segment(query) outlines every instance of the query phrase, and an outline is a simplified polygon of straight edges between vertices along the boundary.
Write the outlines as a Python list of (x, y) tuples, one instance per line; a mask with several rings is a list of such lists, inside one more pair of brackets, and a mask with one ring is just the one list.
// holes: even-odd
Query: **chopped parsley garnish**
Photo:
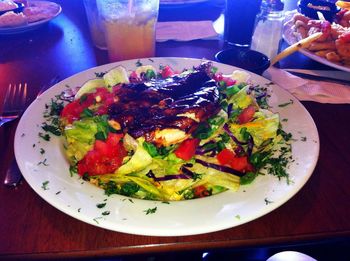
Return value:
[(93, 111), (87, 108), (85, 108), (81, 114), (80, 113), (81, 118), (89, 118), (93, 117), (94, 114)]
[(119, 193), (126, 196), (131, 196), (137, 192), (138, 190), (139, 192), (140, 186), (133, 182), (127, 182), (122, 185), (120, 190)]
[(145, 150), (149, 153), (151, 157), (158, 157), (163, 158), (167, 156), (173, 151), (175, 147), (173, 145), (165, 147), (163, 146), (159, 148), (157, 148), (154, 144), (146, 142), (143, 142), (143, 146)]
[(243, 176), (240, 178), (240, 184), (242, 185), (246, 185), (250, 184), (254, 181), (258, 174), (259, 173), (249, 172), (247, 173)]
[(149, 153), (151, 157), (154, 157), (159, 155), (157, 148), (154, 144), (146, 142), (143, 142), (143, 146), (145, 150)]
[(51, 138), (49, 134), (44, 134), (40, 132), (38, 133), (40, 134), (38, 134), (40, 138), (44, 139), (46, 141), (50, 141), (50, 137)]
[(135, 64), (137, 68), (138, 67), (141, 67), (143, 65), (139, 59)]
[(266, 198), (264, 200), (266, 205), (273, 203), (273, 201), (271, 201)]
[(229, 97), (230, 97), (237, 93), (241, 90), (240, 85), (233, 85), (231, 86), (226, 88), (223, 92)]
[(38, 162), (37, 166), (38, 165), (39, 166), (40, 165), (49, 166), (49, 164), (47, 164), (47, 159), (46, 158), (42, 161)]
[(203, 174), (193, 173), (192, 180), (193, 178), (193, 182), (194, 181), (202, 179)]
[(77, 166), (75, 165), (71, 165), (69, 168), (69, 170), (71, 177), (75, 174), (77, 174), (78, 173), (77, 168)]
[(105, 216), (110, 214), (110, 211), (106, 211), (102, 212), (102, 215)]
[(283, 130), (282, 129), (278, 129), (277, 131), (277, 135), (281, 135), (285, 141), (287, 141), (291, 140), (292, 136), (292, 135), (291, 133), (287, 133)]
[(101, 219), (103, 217), (97, 217), (93, 219), (97, 224), (99, 224), (98, 219)]
[(213, 74), (215, 74), (218, 70), (218, 68), (213, 66), (214, 67), (212, 67), (210, 72)]
[(95, 139), (97, 140), (101, 140), (103, 141), (107, 139), (107, 133), (102, 131), (100, 131), (95, 134)]
[(95, 76), (98, 78), (102, 78), (106, 73), (107, 72), (95, 72)]
[(285, 107), (294, 103), (294, 101), (290, 99), (290, 101), (282, 104), (279, 104), (278, 107)]
[(41, 128), (47, 132), (49, 132), (57, 136), (60, 136), (61, 135), (61, 131), (58, 127), (53, 125), (49, 125), (45, 123), (41, 126), (43, 127)]
[(193, 134), (194, 137), (197, 138), (202, 139), (206, 139), (210, 137), (223, 123), (224, 125), (225, 119), (222, 117), (216, 115), (210, 118), (209, 118), (207, 122), (203, 122), (199, 124), (199, 125)]
[(98, 209), (99, 208), (102, 208), (106, 206), (106, 203), (100, 203), (96, 205)]
[(153, 207), (155, 208), (150, 208), (146, 210), (143, 211), (147, 214), (145, 215), (153, 214), (157, 211), (157, 207)]
[(49, 188), (48, 187), (49, 181), (44, 181), (42, 184), (41, 188), (44, 190), (48, 190)]

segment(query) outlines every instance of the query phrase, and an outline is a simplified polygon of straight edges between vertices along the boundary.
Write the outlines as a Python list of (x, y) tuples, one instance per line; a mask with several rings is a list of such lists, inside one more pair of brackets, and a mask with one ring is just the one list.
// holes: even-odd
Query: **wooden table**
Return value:
[[(319, 132), (321, 148), (318, 164), (309, 181), (293, 198), (276, 210), (258, 219), (243, 225), (222, 231), (200, 235), (177, 237), (161, 237), (139, 236), (108, 231), (79, 221), (59, 211), (48, 204), (33, 191), (25, 181), (17, 189), (11, 189), (0, 185), (0, 259), (9, 258), (20, 259), (24, 258), (83, 257), (142, 254), (176, 251), (202, 250), (261, 246), (274, 244), (299, 243), (325, 239), (350, 238), (350, 180), (348, 176), (350, 172), (350, 125), (348, 121), (350, 113), (350, 105), (334, 105), (311, 102), (302, 102), (315, 120)], [(92, 46), (85, 16), (80, 1), (63, 1), (56, 1), (62, 5), (64, 12), (50, 23), (34, 31), (17, 35), (0, 36), (0, 103), (3, 102), (6, 88), (11, 83), (27, 82), (29, 90), (29, 101), (34, 99), (41, 86), (48, 83), (53, 77), (58, 76), (62, 79), (94, 66), (103, 64), (108, 62), (106, 53), (97, 49)], [(156, 56), (175, 56), (214, 59), (214, 55), (222, 48), (222, 42), (214, 40), (208, 41), (199, 40), (187, 42), (170, 42), (158, 43)], [(0, 181), (4, 178), (4, 171), (13, 155), (12, 140), (15, 126), (0, 129), (0, 157), (2, 161), (0, 168)], [(299, 54), (294, 54), (281, 63), (281, 67), (310, 68), (327, 68)]]

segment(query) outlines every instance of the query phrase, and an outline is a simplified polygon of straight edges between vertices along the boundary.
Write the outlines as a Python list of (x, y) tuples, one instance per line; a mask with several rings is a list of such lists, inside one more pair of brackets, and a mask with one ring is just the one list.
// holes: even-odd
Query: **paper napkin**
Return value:
[(342, 104), (346, 103), (350, 104), (350, 86), (336, 83), (323, 81), (307, 80), (296, 76), (289, 73), (285, 71), (274, 67), (270, 67), (269, 69), (264, 72), (263, 76), (268, 79), (290, 92), (300, 100), (305, 101), (313, 101), (323, 103)]
[(218, 35), (213, 26), (213, 21), (175, 21), (173, 22), (158, 22), (156, 26), (156, 40), (159, 42), (170, 40), (183, 41), (187, 41), (199, 39), (217, 39)]

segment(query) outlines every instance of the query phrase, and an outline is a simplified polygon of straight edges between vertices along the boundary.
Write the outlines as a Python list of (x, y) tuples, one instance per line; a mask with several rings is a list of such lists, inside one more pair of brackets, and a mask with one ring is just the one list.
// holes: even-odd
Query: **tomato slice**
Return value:
[(243, 124), (248, 122), (252, 120), (255, 113), (255, 107), (252, 105), (251, 105), (242, 110), (242, 111), (238, 117), (238, 120), (239, 124)]
[(170, 66), (166, 65), (161, 71), (161, 74), (162, 78), (166, 78), (170, 77), (174, 75), (174, 71), (173, 70)]
[(79, 100), (76, 100), (66, 105), (63, 109), (61, 113), (61, 117), (66, 119), (68, 123), (71, 123), (76, 120), (81, 118), (80, 117), (81, 113), (83, 112), (85, 107), (80, 104)]
[(82, 176), (86, 174), (90, 176), (106, 174), (114, 173), (122, 164), (123, 159), (127, 154), (121, 141), (122, 134), (109, 133), (106, 141), (96, 140), (94, 146), (93, 150), (89, 151), (81, 161), (79, 161), (77, 165), (78, 169), (78, 174)]
[(228, 149), (224, 149), (218, 153), (216, 157), (217, 157), (217, 159), (221, 165), (230, 165), (230, 164), (232, 160), (235, 156), (235, 153), (232, 151)]
[(199, 198), (209, 196), (210, 194), (210, 193), (206, 188), (204, 185), (200, 185), (202, 186), (198, 186), (193, 189), (194, 195), (195, 198)]
[(227, 165), (231, 167), (231, 168), (241, 172), (246, 172), (253, 171), (254, 169), (252, 165), (250, 163), (247, 156), (239, 156), (241, 157), (236, 156), (234, 152), (228, 149), (224, 149), (219, 153), (217, 155), (217, 159), (221, 165)]
[(231, 168), (232, 168), (238, 171), (245, 172), (248, 165), (248, 161), (247, 156), (243, 156), (239, 157), (234, 157), (230, 163)]
[(176, 152), (174, 152), (177, 157), (184, 160), (190, 160), (195, 154), (196, 149), (200, 142), (200, 139), (188, 139), (184, 141), (183, 141), (175, 151)]

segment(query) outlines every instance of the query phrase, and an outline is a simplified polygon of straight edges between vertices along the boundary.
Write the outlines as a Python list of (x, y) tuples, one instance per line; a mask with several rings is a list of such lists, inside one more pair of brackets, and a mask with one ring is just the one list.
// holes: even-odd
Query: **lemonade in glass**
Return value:
[(152, 57), (155, 55), (155, 27), (158, 15), (159, 4), (159, 0), (98, 0), (97, 2), (105, 32), (105, 35), (110, 62), (137, 58)]

